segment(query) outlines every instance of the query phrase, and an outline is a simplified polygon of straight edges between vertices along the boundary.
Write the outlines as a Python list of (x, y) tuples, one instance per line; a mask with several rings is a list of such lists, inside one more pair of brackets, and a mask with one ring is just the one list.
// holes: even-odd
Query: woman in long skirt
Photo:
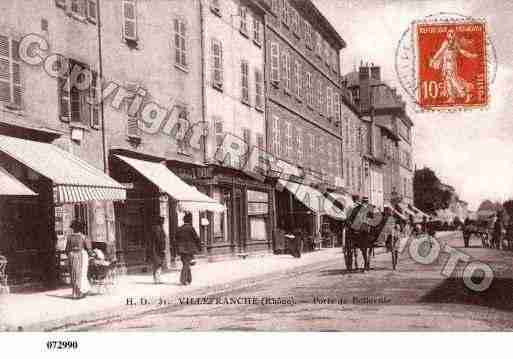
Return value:
[(88, 265), (88, 254), (87, 250), (89, 246), (87, 239), (83, 233), (84, 231), (84, 224), (76, 219), (70, 226), (73, 231), (67, 238), (66, 250), (68, 254), (70, 269), (70, 273), (72, 289), (72, 295), (74, 299), (84, 298), (87, 293), (90, 289), (90, 285), (87, 277)]

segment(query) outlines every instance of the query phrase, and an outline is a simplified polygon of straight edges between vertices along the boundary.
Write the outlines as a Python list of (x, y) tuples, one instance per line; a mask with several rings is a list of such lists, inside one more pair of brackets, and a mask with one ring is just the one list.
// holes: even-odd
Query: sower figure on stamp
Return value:
[(457, 38), (454, 30), (449, 29), (447, 33), (447, 38), (442, 44), (434, 56), (429, 60), (429, 66), (435, 69), (440, 69), (444, 83), (447, 97), (447, 103), (454, 103), (456, 98), (465, 98), (466, 102), (470, 101), (470, 92), (472, 89), (473, 85), (459, 76), (458, 65), (458, 55), (460, 54), (468, 58), (477, 58), (479, 55), (471, 53), (463, 48), (463, 45), (471, 44), (471, 40), (467, 40), (463, 38)]
[(180, 256), (182, 263), (182, 269), (180, 279), (181, 284), (186, 285), (191, 284), (192, 280), (192, 275), (190, 267), (194, 254), (201, 252), (202, 248), (202, 245), (199, 237), (192, 225), (192, 214), (189, 212), (185, 212), (183, 220), (184, 224), (180, 227), (178, 229), (175, 236), (176, 240), (177, 251)]
[(151, 240), (150, 244), (151, 248), (151, 257), (154, 283), (157, 284), (162, 283), (161, 278), (161, 274), (163, 265), (165, 258), (165, 252), (166, 242), (167, 238), (163, 228), (164, 218), (162, 217), (157, 217), (152, 227), (151, 234)]

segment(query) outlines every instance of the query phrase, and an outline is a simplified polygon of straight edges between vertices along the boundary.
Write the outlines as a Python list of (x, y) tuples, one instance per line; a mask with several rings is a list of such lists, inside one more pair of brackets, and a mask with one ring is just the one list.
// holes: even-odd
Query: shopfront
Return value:
[(267, 183), (255, 180), (239, 171), (213, 165), (201, 167), (173, 167), (174, 171), (184, 180), (223, 205), (227, 210), (223, 212), (204, 213), (204, 218), (208, 221), (209, 225), (204, 234), (204, 255), (211, 260), (228, 256), (243, 255), (258, 252), (268, 252), (272, 250), (272, 237), (274, 225), (274, 195), (271, 186)]
[(152, 234), (151, 227), (158, 217), (164, 217), (164, 230), (170, 239), (167, 243), (166, 254), (166, 260), (169, 267), (174, 262), (177, 255), (174, 244), (174, 234), (182, 222), (184, 211), (192, 212), (193, 218), (193, 226), (204, 243), (212, 225), (208, 218), (214, 213), (224, 214), (226, 208), (218, 201), (204, 193), (204, 188), (195, 188), (179, 178), (167, 164), (165, 160), (133, 153), (119, 152), (113, 152), (110, 157), (111, 173), (114, 178), (123, 183), (128, 188), (126, 202), (116, 207), (118, 242), (118, 251), (123, 262), (129, 271), (148, 271), (147, 255)]
[(0, 135), (0, 166), (10, 175), (37, 195), (0, 197), (0, 251), (8, 260), (8, 272), (10, 284), (21, 287), (40, 283), (55, 284), (58, 278), (58, 260), (56, 254), (65, 248), (65, 236), (69, 231), (69, 224), (74, 217), (87, 223), (86, 232), (91, 241), (105, 243), (105, 247), (114, 248), (115, 238), (112, 228), (115, 224), (112, 209), (112, 202), (126, 199), (126, 195), (123, 186), (99, 170), (77, 157), (51, 144)]

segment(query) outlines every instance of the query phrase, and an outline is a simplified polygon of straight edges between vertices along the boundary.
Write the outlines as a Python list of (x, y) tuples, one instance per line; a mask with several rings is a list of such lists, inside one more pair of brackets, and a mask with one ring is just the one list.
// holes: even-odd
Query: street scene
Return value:
[(510, 331), (513, 327), (513, 207), (512, 122), (507, 120), (513, 93), (512, 45), (505, 40), (513, 5), (495, 0), (485, 7), (477, 1), (432, 1), (278, 0), (2, 0), (0, 27), (0, 332), (209, 331)]

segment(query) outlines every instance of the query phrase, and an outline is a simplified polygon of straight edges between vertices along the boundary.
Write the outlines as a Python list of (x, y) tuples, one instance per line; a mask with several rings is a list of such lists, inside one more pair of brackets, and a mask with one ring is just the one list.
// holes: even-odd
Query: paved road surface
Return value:
[[(402, 253), (398, 269), (392, 272), (390, 255), (377, 256), (372, 263), (373, 271), (362, 273), (348, 273), (345, 269), (341, 255), (340, 260), (272, 276), (268, 276), (244, 288), (235, 288), (216, 293), (204, 293), (200, 291), (189, 296), (189, 301), (198, 301), (203, 296), (208, 294), (211, 304), (179, 304), (187, 298), (162, 298), (168, 302), (155, 310), (114, 321), (102, 321), (66, 328), (70, 330), (116, 331), (121, 330), (232, 330), (252, 331), (259, 330), (329, 331), (362, 330), (506, 330), (513, 328), (513, 275), (512, 264), (513, 252), (479, 248), (477, 239), (472, 242), (473, 248), (463, 249), (460, 235), (454, 235), (443, 242), (462, 251), (473, 258), (488, 263), (496, 273), (491, 288), (479, 294), (465, 288), (461, 276), (462, 265), (457, 267), (452, 277), (448, 278), (441, 274), (446, 255), (429, 265), (419, 264), (411, 259), (407, 250)], [(278, 298), (285, 303), (262, 305), (262, 298)], [(245, 300), (257, 303), (241, 304)], [(212, 297), (223, 302), (218, 305)], [(239, 304), (229, 303), (238, 300)]]

